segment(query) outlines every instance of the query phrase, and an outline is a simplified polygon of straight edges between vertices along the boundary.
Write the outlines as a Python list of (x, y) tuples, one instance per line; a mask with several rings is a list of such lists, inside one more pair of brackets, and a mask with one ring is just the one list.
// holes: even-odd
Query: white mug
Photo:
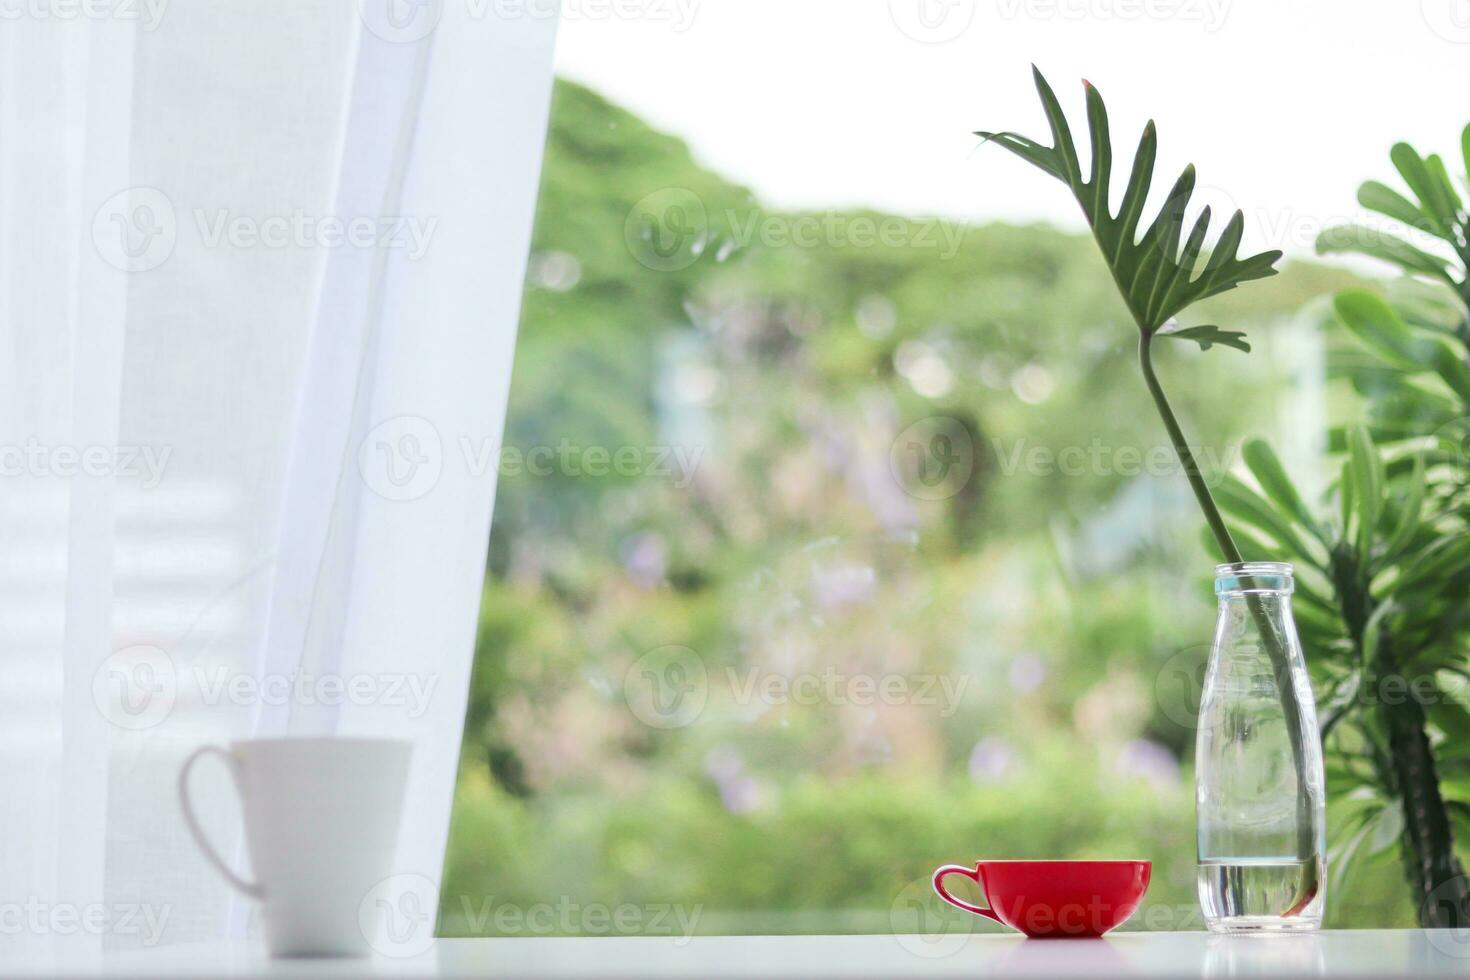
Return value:
[[(391, 874), (413, 744), (402, 740), (327, 737), (244, 740), (231, 743), (228, 749), (206, 745), (189, 756), (179, 773), (178, 792), (185, 822), (209, 862), (237, 889), (261, 903), (267, 942), (274, 956), (365, 956), (374, 945), (377, 917), (360, 917), (359, 907), (376, 885)], [(228, 866), (204, 835), (190, 800), (188, 782), (193, 765), (206, 755), (216, 755), (227, 763), (242, 801), (245, 835), (256, 880), (245, 880)]]

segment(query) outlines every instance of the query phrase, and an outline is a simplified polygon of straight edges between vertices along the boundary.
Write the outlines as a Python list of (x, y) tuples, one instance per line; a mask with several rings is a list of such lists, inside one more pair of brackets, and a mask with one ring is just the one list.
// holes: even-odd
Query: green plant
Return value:
[(1301, 634), (1325, 690), (1321, 727), (1329, 765), (1331, 798), (1351, 811), (1333, 857), (1339, 875), (1370, 836), (1385, 847), (1397, 837), (1421, 923), (1426, 927), (1460, 927), (1466, 923), (1466, 878), (1453, 850), (1453, 822), (1470, 818), (1466, 801), (1446, 799), (1441, 773), (1463, 773), (1470, 761), (1461, 740), (1470, 735), (1470, 712), (1459, 695), (1467, 676), (1465, 658), (1466, 608), (1470, 598), (1470, 532), (1464, 512), (1427, 505), (1425, 452), (1413, 451), (1407, 468), (1378, 448), (1364, 425), (1348, 432), (1349, 451), (1335, 489), (1338, 507), (1331, 517), (1313, 516), (1269, 448), (1261, 441), (1248, 442), (1244, 455), (1258, 488), (1228, 476), (1218, 490), (1238, 540), (1260, 557), (1292, 561), (1299, 569), (1296, 609)]
[[(1334, 300), (1336, 319), (1360, 344), (1334, 358), (1333, 370), (1367, 400), (1370, 426), (1335, 430), (1331, 445), (1348, 454), (1337, 489), (1339, 520), (1312, 518), (1263, 444), (1247, 453), (1267, 501), (1235, 482), (1221, 492), (1227, 511), (1265, 535), (1271, 547), (1320, 572), (1327, 583), (1322, 593), (1302, 592), (1303, 636), (1331, 677), (1322, 735), (1338, 764), (1335, 796), (1360, 790), (1353, 828), (1339, 855), (1344, 864), (1375, 826), (1398, 827), (1405, 873), (1425, 927), (1463, 926), (1470, 921), (1470, 885), (1454, 850), (1455, 825), (1470, 831), (1470, 800), (1464, 782), (1470, 767), (1470, 710), (1455, 694), (1470, 673), (1470, 501), (1465, 480), (1465, 420), (1470, 404), (1470, 217), (1442, 159), (1399, 142), (1389, 153), (1412, 198), (1378, 181), (1360, 187), (1358, 202), (1426, 239), (1422, 248), (1391, 232), (1354, 225), (1330, 228), (1317, 241), (1322, 254), (1357, 253), (1390, 263), (1420, 285), (1392, 304), (1362, 289), (1342, 292)], [(1460, 142), (1470, 171), (1470, 130), (1467, 126)], [(1385, 697), (1389, 683), (1410, 693)]]
[[(1392, 147), (1389, 157), (1415, 199), (1411, 199), (1380, 181), (1368, 180), (1359, 188), (1358, 201), (1364, 207), (1436, 240), (1424, 249), (1391, 232), (1355, 224), (1331, 227), (1320, 235), (1316, 246), (1320, 254), (1356, 253), (1393, 264), (1407, 275), (1423, 277), (1450, 287), (1464, 309), (1470, 309), (1470, 217), (1442, 158), (1435, 153), (1423, 158), (1410, 144), (1399, 142)], [(1462, 344), (1470, 341), (1470, 320), (1462, 315), (1450, 330)], [(1470, 125), (1461, 132), (1461, 148), (1467, 171), (1470, 171)]]
[[(1185, 214), (1195, 186), (1195, 168), (1187, 166), (1172, 188), (1153, 222), (1138, 236), (1153, 174), (1157, 143), (1154, 122), (1146, 124), (1117, 214), (1113, 213), (1110, 201), (1112, 150), (1108, 116), (1100, 92), (1084, 81), (1090, 137), (1090, 172), (1085, 177), (1064, 111), (1042, 73), (1033, 66), (1034, 79), (1054, 142), (1050, 147), (1016, 133), (980, 131), (977, 135), (997, 143), (1068, 186), (1079, 203), (1117, 287), (1140, 332), (1138, 355), (1143, 377), (1221, 555), (1229, 562), (1241, 563), (1244, 559), (1219, 509), (1158, 378), (1153, 363), (1152, 344), (1158, 337), (1191, 340), (1206, 350), (1218, 344), (1250, 352), (1243, 333), (1208, 324), (1180, 329), (1174, 319), (1192, 304), (1250, 281), (1274, 275), (1279, 250), (1240, 259), (1244, 214), (1237, 210), (1205, 258), (1211, 220), (1210, 208), (1203, 209), (1185, 236)], [(1293, 690), (1285, 645), (1257, 597), (1247, 600), (1268, 647), (1279, 691)], [(1298, 850), (1303, 857), (1315, 851), (1310, 802), (1304, 783), (1298, 794)], [(1283, 710), (1298, 769), (1305, 753), (1298, 709), (1293, 697), (1282, 697)], [(1304, 906), (1316, 892), (1315, 883), (1308, 883), (1296, 907)]]

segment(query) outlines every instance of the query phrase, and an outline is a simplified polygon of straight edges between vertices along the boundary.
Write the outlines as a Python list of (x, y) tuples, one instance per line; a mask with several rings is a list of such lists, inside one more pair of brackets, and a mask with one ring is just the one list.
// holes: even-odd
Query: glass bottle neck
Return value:
[(1293, 569), (1291, 565), (1283, 563), (1257, 562), (1220, 565), (1216, 569), (1215, 591), (1221, 600), (1254, 596), (1265, 600), (1289, 598), (1294, 589)]

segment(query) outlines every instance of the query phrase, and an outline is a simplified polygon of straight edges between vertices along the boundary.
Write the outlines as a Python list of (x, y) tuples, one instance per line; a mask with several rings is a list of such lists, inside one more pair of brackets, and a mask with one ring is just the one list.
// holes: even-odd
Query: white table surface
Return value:
[(52, 961), (0, 961), (0, 976), (189, 977), (611, 977), (647, 978), (656, 977), (1067, 977), (1470, 976), (1470, 931), (1327, 931), (1316, 935), (1275, 937), (1217, 937), (1202, 933), (1123, 933), (1101, 940), (1031, 940), (994, 934), (942, 938), (911, 936), (633, 938), (529, 938), (437, 941), (427, 954), (414, 959), (330, 960), (271, 960), (259, 946), (248, 944), (184, 945)]

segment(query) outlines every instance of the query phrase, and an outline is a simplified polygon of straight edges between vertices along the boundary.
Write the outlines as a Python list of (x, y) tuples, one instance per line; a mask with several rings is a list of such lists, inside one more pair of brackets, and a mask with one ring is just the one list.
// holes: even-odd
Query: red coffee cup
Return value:
[[(997, 860), (977, 862), (973, 869), (953, 864), (935, 870), (933, 888), (944, 901), (965, 910), (994, 920), (1034, 938), (1047, 937), (1097, 938), (1131, 917), (1144, 895), (1151, 877), (1151, 862), (1138, 860), (1100, 861)], [(949, 894), (942, 880), (951, 875), (964, 875), (978, 884), (990, 908), (973, 905)]]

